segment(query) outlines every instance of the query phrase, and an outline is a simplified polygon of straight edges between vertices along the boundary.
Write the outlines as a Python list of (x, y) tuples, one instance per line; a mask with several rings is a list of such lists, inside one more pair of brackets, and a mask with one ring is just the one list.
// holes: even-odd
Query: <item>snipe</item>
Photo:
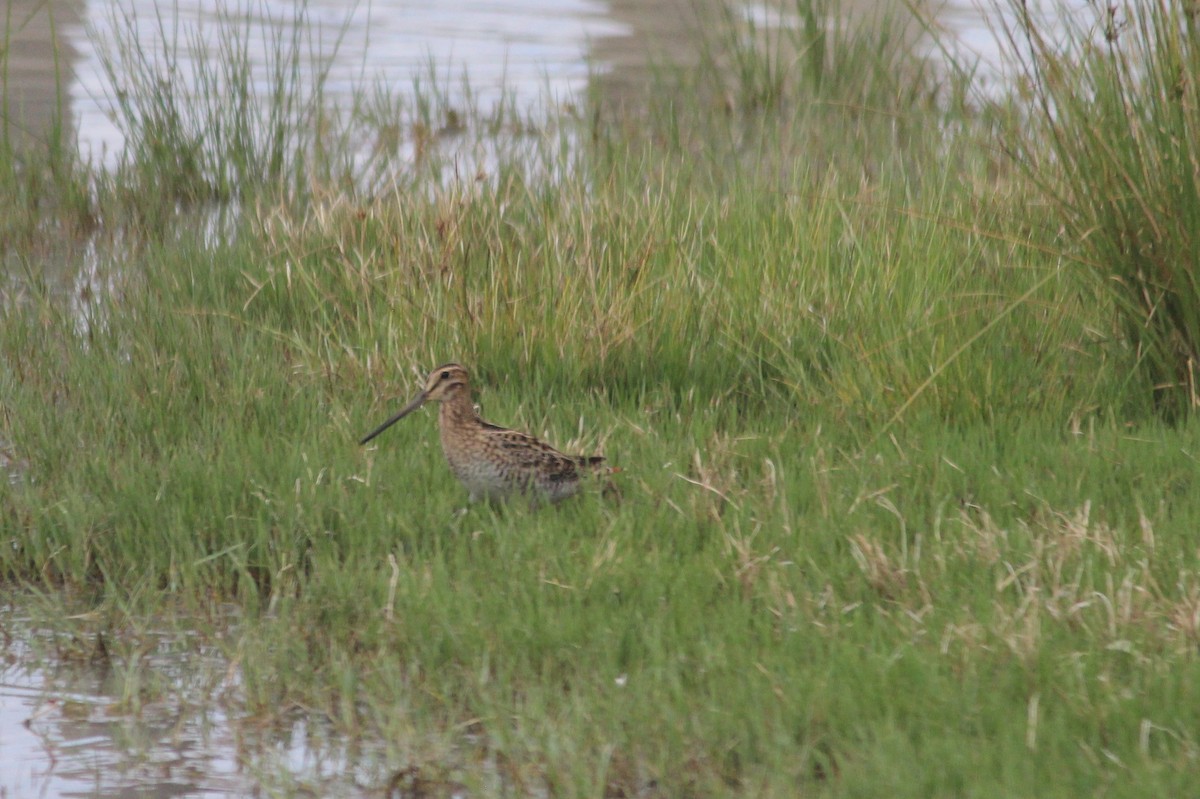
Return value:
[(468, 371), (460, 364), (450, 363), (437, 367), (427, 378), (424, 388), (413, 400), (361, 441), (364, 445), (395, 423), (428, 402), (440, 402), (439, 423), (442, 449), (452, 471), (469, 492), (472, 502), (481, 499), (502, 500), (514, 494), (527, 494), (533, 500), (559, 501), (579, 492), (585, 473), (603, 470), (604, 457), (567, 455), (529, 435), (488, 423), (479, 417), (472, 403)]

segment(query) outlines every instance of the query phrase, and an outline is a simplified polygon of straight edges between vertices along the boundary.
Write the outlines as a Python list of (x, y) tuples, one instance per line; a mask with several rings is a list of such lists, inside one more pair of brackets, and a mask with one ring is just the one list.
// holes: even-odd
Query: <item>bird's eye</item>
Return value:
[(450, 375), (450, 371), (443, 371), (441, 374), (440, 378), (443, 380), (449, 379)]

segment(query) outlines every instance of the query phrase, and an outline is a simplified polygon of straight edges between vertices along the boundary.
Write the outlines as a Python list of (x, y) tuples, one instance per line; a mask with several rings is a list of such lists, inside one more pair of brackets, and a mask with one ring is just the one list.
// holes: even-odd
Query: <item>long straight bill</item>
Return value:
[(423, 391), (407, 405), (360, 441), (360, 445), (365, 445), (389, 427), (423, 405), (426, 400), (426, 395)]

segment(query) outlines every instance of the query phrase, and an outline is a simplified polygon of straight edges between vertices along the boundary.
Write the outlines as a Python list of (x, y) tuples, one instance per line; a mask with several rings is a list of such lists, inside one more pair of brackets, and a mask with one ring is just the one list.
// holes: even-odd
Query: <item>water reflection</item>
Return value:
[[(108, 653), (102, 637), (81, 646), (79, 639), (56, 643), (50, 635), (39, 635), (27, 621), (0, 612), (0, 634), (7, 643), (0, 672), (0, 796), (219, 797), (305, 792), (316, 796), (377, 794), (393, 775), (382, 747), (362, 742), (351, 743), (331, 731), (321, 719), (297, 712), (287, 723), (263, 728), (238, 716), (238, 673), (215, 647), (187, 634), (142, 634), (135, 649), (141, 654), (127, 661)], [(49, 659), (34, 650), (53, 652), (68, 649)]]
[(128, 675), (115, 670), (113, 664), (98, 656), (93, 660), (64, 659), (50, 665), (33, 654), (34, 631), (23, 623), (8, 617), (2, 626), (7, 641), (5, 662), (0, 672), (0, 748), (5, 753), (0, 770), (0, 796), (166, 797), (173, 796), (213, 797), (245, 794), (248, 788), (229, 721), (219, 699), (220, 681), (213, 678), (220, 661), (210, 649), (179, 646), (188, 642), (157, 643), (141, 662), (119, 666), (135, 668), (153, 685), (145, 688), (160, 698), (143, 703), (128, 696)]
[(75, 59), (76, 37), (69, 32), (79, 28), (79, 4), (75, 2), (49, 3), (44, 0), (5, 0), (0, 17), (0, 32), (3, 36), (0, 54), (4, 68), (4, 77), (0, 85), (0, 108), (4, 115), (0, 122), (3, 127), (3, 142), (18, 147), (46, 144), (56, 122), (70, 123), (69, 108), (61, 93), (60, 75), (70, 75)]
[[(262, 63), (276, 36), (295, 33), (314, 70), (327, 70), (326, 90), (332, 103), (349, 109), (356, 91), (376, 86), (398, 98), (412, 99), (419, 92), (459, 111), (474, 107), (485, 113), (506, 102), (523, 112), (551, 111), (582, 96), (590, 77), (604, 76), (601, 86), (605, 94), (644, 91), (656, 64), (696, 65), (703, 47), (704, 5), (690, 0), (557, 0), (444, 0), (313, 0), (299, 5), (285, 0), (197, 0), (46, 3), (42, 0), (9, 0), (6, 105), (10, 130), (44, 140), (60, 94), (58, 75), (66, 76), (65, 108), (77, 131), (80, 151), (100, 164), (114, 164), (125, 144), (113, 101), (125, 87), (111, 85), (103, 62), (114, 41), (134, 42), (148, 60), (160, 59), (170, 43), (180, 47), (178, 62), (161, 77), (187, 80), (200, 60), (213, 57), (215, 40), (222, 25), (236, 24), (253, 36), (249, 52)], [(1001, 43), (987, 20), (1005, 0), (950, 0), (913, 6), (901, 1), (845, 0), (837, 6), (847, 19), (902, 18), (911, 9), (921, 9), (930, 28), (946, 34), (941, 42), (953, 56), (978, 63), (977, 79), (984, 88), (1002, 83)], [(744, 18), (775, 24), (795, 16), (793, 2), (751, 2), (739, 4)], [(1079, 10), (1087, 0), (1030, 0), (1029, 7), (1047, 20)], [(269, 75), (253, 75), (257, 89), (268, 89)], [(930, 42), (935, 57), (942, 50)]]
[(219, 56), (221, 41), (233, 29), (241, 32), (256, 69), (252, 86), (264, 99), (272, 88), (269, 63), (280, 42), (297, 46), (311, 75), (323, 74), (325, 101), (344, 111), (355, 106), (356, 93), (378, 88), (380, 94), (409, 103), (409, 112), (416, 116), (418, 96), (464, 115), (472, 109), (487, 117), (506, 104), (522, 114), (543, 115), (582, 93), (593, 68), (587, 49), (591, 40), (624, 35), (628, 28), (608, 17), (605, 6), (595, 0), (562, 0), (549, 4), (541, 0), (460, 0), (436, 4), (414, 0), (376, 0), (372, 2), (310, 1), (298, 12), (294, 4), (267, 0), (230, 0), (220, 12), (208, 0), (183, 0), (167, 6), (140, 0), (121, 5), (89, 4), (81, 24), (72, 30), (79, 56), (70, 92), (72, 111), (79, 123), (81, 151), (110, 166), (126, 144), (114, 99), (127, 87), (111, 85), (104, 62), (132, 42), (161, 75), (191, 85), (204, 70), (203, 61)]

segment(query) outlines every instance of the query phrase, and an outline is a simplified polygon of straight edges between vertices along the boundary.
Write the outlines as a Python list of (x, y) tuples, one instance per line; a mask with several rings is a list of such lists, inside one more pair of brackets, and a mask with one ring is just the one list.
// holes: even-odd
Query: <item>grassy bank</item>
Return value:
[[(112, 276), (88, 326), (50, 285), (25, 281), (6, 303), (0, 331), (0, 436), (25, 466), (0, 485), (0, 577), (50, 627), (93, 641), (136, 675), (141, 629), (178, 626), (224, 648), (239, 677), (237, 707), (248, 723), (265, 724), (304, 710), (324, 717), (341, 733), (383, 742), (393, 769), (469, 786), (474, 795), (737, 796), (1185, 795), (1197, 761), (1200, 583), (1197, 576), (1196, 422), (1163, 422), (1111, 298), (1071, 259), (1031, 182), (995, 149), (984, 120), (937, 100), (938, 92), (868, 47), (854, 60), (829, 54), (838, 82), (796, 76), (777, 51), (763, 69), (678, 76), (665, 95), (698, 98), (635, 117), (593, 116), (585, 149), (568, 148), (549, 125), (529, 138), (557, 179), (531, 178), (523, 160), (501, 156), (482, 181), (422, 184), (415, 170), (389, 191), (355, 192), (330, 171), (249, 181), (227, 237), (190, 215), (149, 225), (149, 211), (190, 198), (149, 148), (89, 196), (124, 209), (130, 248), (114, 248)], [(534, 432), (570, 451), (602, 451), (619, 467), (620, 501), (590, 495), (552, 509), (469, 507), (440, 456), (431, 412), (414, 415), (365, 450), (355, 442), (413, 392), (424, 369), (453, 358), (474, 369), (486, 418)], [(123, 176), (136, 186), (148, 213), (139, 215)], [(731, 62), (714, 41), (713, 66)], [(9, 256), (39, 261), (15, 243)]]

